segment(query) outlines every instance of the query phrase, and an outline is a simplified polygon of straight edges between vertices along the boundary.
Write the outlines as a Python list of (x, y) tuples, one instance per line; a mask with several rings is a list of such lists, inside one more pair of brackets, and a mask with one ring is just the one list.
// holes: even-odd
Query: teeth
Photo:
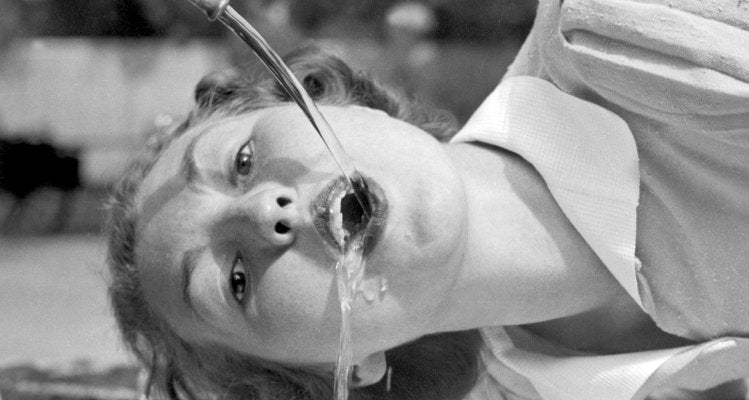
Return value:
[(343, 228), (343, 217), (340, 210), (342, 198), (346, 195), (346, 191), (340, 191), (332, 200), (330, 204), (329, 213), (330, 217), (329, 222), (330, 229), (337, 243), (342, 247), (344, 246), (345, 232)]

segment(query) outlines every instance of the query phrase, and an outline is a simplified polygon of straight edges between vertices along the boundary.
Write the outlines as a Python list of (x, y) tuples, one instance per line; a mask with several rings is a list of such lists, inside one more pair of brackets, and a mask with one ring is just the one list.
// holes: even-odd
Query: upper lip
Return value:
[[(343, 176), (328, 183), (320, 192), (312, 204), (313, 223), (316, 230), (329, 245), (341, 252), (345, 252), (350, 243), (361, 240), (363, 244), (363, 254), (367, 255), (375, 246), (386, 221), (387, 207), (382, 189), (371, 179), (360, 176), (364, 182), (365, 190), (360, 192), (365, 203), (369, 203), (367, 212), (370, 217), (362, 219), (367, 223), (364, 227), (358, 229), (352, 235), (348, 235), (343, 247), (336, 239), (331, 228), (331, 212), (334, 201), (338, 201), (344, 192), (349, 191), (351, 187)], [(347, 221), (343, 212), (344, 224), (351, 225), (356, 221)]]

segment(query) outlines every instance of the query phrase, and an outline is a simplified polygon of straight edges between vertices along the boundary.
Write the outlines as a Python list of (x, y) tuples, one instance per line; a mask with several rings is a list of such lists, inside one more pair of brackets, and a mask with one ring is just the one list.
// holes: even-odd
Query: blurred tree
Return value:
[(0, 46), (5, 45), (13, 36), (22, 35), (28, 30), (28, 25), (32, 8), (28, 3), (16, 0), (0, 0), (0, 7), (3, 11), (0, 15)]
[[(223, 35), (227, 32), (220, 24), (210, 23), (205, 16), (186, 0), (0, 0), (0, 44), (18, 36), (71, 36), (172, 37), (217, 36)], [(389, 8), (402, 0), (234, 0), (231, 5), (249, 17), (263, 18), (262, 11), (273, 7), (287, 9), (290, 21), (308, 35), (343, 36), (370, 36), (383, 34), (385, 14)], [(523, 35), (532, 22), (538, 0), (419, 0), (436, 12), (438, 23), (436, 39), (498, 40), (507, 35)]]
[(215, 24), (211, 24), (195, 7), (185, 0), (56, 0), (0, 0), (1, 18), (0, 41), (6, 41), (10, 38), (20, 36), (108, 36), (131, 37), (173, 36), (213, 36), (223, 34), (222, 29)]
[[(533, 21), (538, 0), (411, 0), (410, 3), (421, 3), (433, 10), (437, 19), (437, 26), (433, 38), (441, 40), (500, 41), (507, 39), (523, 39), (527, 34)], [(384, 21), (387, 10), (407, 0), (315, 0), (286, 0), (289, 5), (292, 21), (308, 34), (331, 36), (362, 36), (383, 35)]]
[(322, 36), (343, 36), (350, 37), (377, 36), (381, 37), (384, 32), (384, 18), (387, 11), (393, 4), (400, 0), (318, 0), (314, 1), (302, 0), (287, 0), (292, 23), (308, 34)]
[(33, 27), (33, 35), (52, 36), (150, 36), (155, 35), (155, 30), (145, 17), (139, 4), (125, 0), (101, 0), (95, 1), (73, 0), (56, 0), (54, 1), (35, 1), (36, 7), (43, 15), (43, 21)]
[[(212, 36), (223, 36), (227, 31), (220, 23), (211, 23), (201, 11), (186, 0), (129, 0), (130, 3), (136, 3), (144, 10), (144, 14), (151, 25), (156, 27), (159, 36), (164, 36), (180, 38)], [(236, 3), (242, 3), (236, 0), (232, 2), (232, 6), (236, 8), (238, 7)]]
[(435, 35), (437, 39), (448, 40), (497, 41), (508, 39), (523, 40), (530, 30), (533, 22), (538, 0), (464, 0), (459, 2), (452, 0), (431, 0), (427, 2), (433, 6), (437, 15), (438, 25)]

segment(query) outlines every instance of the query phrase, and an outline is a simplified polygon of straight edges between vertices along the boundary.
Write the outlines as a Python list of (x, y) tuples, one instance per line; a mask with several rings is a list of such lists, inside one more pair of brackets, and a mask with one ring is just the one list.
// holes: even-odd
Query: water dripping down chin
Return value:
[(371, 304), (378, 300), (382, 301), (389, 288), (387, 278), (380, 276), (379, 279), (371, 279), (362, 281), (355, 295), (355, 297), (359, 295), (369, 304)]
[(346, 400), (348, 396), (348, 386), (353, 362), (352, 333), (352, 310), (358, 294), (370, 305), (378, 299), (382, 300), (388, 289), (387, 279), (383, 277), (364, 280), (366, 265), (365, 258), (368, 249), (371, 249), (384, 224), (387, 209), (382, 190), (374, 182), (375, 194), (369, 191), (366, 185), (359, 188), (359, 197), (355, 195), (356, 188), (349, 187), (344, 195), (334, 202), (331, 212), (336, 210), (339, 215), (331, 215), (341, 223), (336, 228), (339, 234), (343, 233), (343, 239), (340, 247), (342, 251), (336, 264), (336, 278), (341, 315), (341, 327), (339, 341), (339, 349), (334, 386), (336, 400)]

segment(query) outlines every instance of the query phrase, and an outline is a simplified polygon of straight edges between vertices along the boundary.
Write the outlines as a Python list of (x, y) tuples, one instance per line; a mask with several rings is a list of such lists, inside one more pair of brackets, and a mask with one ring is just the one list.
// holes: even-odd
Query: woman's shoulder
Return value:
[(636, 144), (640, 175), (636, 252), (641, 265), (633, 266), (637, 273), (637, 289), (646, 309), (660, 326), (672, 333), (692, 338), (714, 337), (729, 333), (749, 335), (749, 283), (746, 261), (749, 257), (749, 160), (749, 53), (743, 44), (749, 42), (749, 3), (730, 0), (668, 2), (652, 0), (629, 2), (609, 0), (545, 0), (540, 2), (536, 24), (508, 76), (531, 75), (547, 80), (566, 92), (608, 108), (626, 121)]
[(567, 92), (600, 100), (628, 112), (668, 124), (689, 125), (707, 132), (725, 131), (746, 127), (749, 120), (749, 55), (744, 44), (749, 42), (749, 6), (747, 2), (731, 0), (698, 1), (694, 0), (667, 2), (656, 0), (629, 2), (606, 0), (575, 0), (571, 1), (547, 0), (540, 3), (534, 28), (507, 75), (531, 75), (548, 79)]

